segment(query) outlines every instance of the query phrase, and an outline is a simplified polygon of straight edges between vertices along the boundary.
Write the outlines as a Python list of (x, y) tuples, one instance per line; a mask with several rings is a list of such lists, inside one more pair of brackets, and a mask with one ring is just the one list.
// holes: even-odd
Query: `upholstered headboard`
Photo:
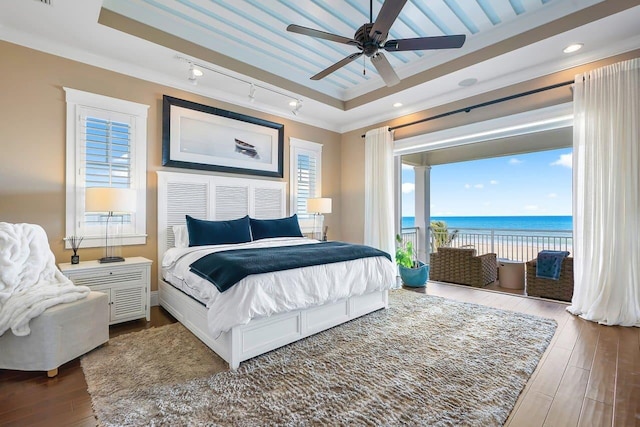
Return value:
[(286, 216), (286, 182), (276, 181), (185, 173), (158, 171), (158, 259), (159, 269), (165, 251), (174, 246), (175, 239), (172, 228), (175, 225), (185, 224), (185, 214), (199, 219), (218, 220), (234, 219), (248, 215), (254, 218), (262, 219), (281, 218)]

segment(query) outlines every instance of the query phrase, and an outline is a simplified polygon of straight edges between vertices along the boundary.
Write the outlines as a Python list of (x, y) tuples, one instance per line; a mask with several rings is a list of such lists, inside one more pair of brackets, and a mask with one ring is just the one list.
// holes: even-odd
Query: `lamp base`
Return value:
[(119, 262), (123, 262), (126, 260), (122, 257), (119, 257), (112, 256), (108, 257), (104, 257), (98, 260), (99, 263), (106, 263)]

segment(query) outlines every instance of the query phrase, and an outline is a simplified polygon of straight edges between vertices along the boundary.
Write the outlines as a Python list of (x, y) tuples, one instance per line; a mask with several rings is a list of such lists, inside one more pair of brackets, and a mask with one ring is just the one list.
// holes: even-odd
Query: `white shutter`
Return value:
[(130, 188), (136, 191), (136, 211), (111, 222), (118, 230), (121, 244), (146, 244), (146, 163), (147, 113), (149, 106), (132, 102), (76, 90), (65, 87), (67, 108), (66, 157), (66, 236), (79, 235), (84, 236), (83, 247), (95, 247), (104, 245), (104, 215), (95, 214), (85, 215), (85, 189), (92, 187)]
[(215, 209), (215, 220), (231, 220), (241, 218), (249, 214), (249, 185), (243, 185), (234, 186), (228, 185), (219, 185), (215, 184), (215, 199), (214, 203)]
[(318, 190), (318, 183), (317, 179), (318, 173), (317, 168), (318, 160), (315, 153), (310, 153), (305, 151), (297, 154), (297, 169), (296, 173), (297, 185), (297, 202), (296, 211), (299, 216), (306, 214), (308, 214), (306, 201), (309, 198), (317, 197), (320, 193)]
[(173, 247), (175, 244), (175, 237), (173, 231), (173, 225), (184, 225), (186, 222), (186, 214), (198, 219), (208, 219), (208, 205), (209, 184), (205, 183), (189, 182), (168, 182), (167, 185), (166, 222), (166, 238), (168, 247)]
[(311, 219), (312, 215), (307, 212), (307, 198), (321, 197), (321, 167), (322, 145), (315, 143), (291, 138), (290, 142), (291, 162), (290, 160), (291, 168), (290, 174), (291, 178), (291, 207), (292, 213), (297, 213), (299, 218), (304, 219)]
[[(84, 188), (99, 187), (132, 188), (132, 125), (128, 116), (95, 109), (82, 108), (80, 114), (80, 133), (82, 172), (81, 177), (84, 181)], [(83, 228), (88, 234), (104, 220), (103, 215), (94, 213), (85, 213)], [(123, 232), (133, 233), (131, 214), (122, 215)]]
[(278, 188), (268, 188), (256, 186), (254, 190), (254, 217), (258, 219), (271, 219), (280, 218), (283, 216), (284, 198), (284, 192), (282, 187)]
[(93, 116), (82, 116), (81, 121), (81, 129), (82, 151), (84, 162), (86, 187), (108, 187), (129, 188), (131, 184), (131, 124)]

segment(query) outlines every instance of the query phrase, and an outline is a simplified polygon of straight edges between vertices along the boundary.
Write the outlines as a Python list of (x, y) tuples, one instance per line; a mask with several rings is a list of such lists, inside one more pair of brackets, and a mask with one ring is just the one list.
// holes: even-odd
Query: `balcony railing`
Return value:
[[(573, 239), (571, 230), (534, 230), (512, 229), (458, 229), (458, 233), (449, 246), (454, 247), (474, 247), (479, 255), (486, 253), (496, 253), (498, 258), (514, 260), (525, 262), (535, 258), (541, 250), (559, 250), (572, 252)], [(416, 245), (418, 228), (402, 228), (402, 235), (403, 241), (411, 240)]]
[(402, 228), (402, 232), (401, 234), (403, 245), (405, 245), (408, 241), (412, 242), (414, 248), (418, 249), (418, 227), (411, 227), (409, 228)]

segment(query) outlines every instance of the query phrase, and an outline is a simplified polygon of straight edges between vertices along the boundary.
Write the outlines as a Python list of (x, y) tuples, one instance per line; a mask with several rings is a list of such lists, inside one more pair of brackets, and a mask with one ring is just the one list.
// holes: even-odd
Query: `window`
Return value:
[(309, 232), (313, 230), (313, 215), (307, 212), (307, 198), (321, 197), (321, 168), (322, 144), (315, 143), (294, 138), (290, 138), (290, 175), (291, 213), (298, 214), (300, 224), (303, 232)]
[(128, 188), (136, 191), (136, 212), (122, 216), (121, 245), (146, 244), (146, 135), (148, 106), (131, 102), (71, 89), (65, 87), (67, 106), (67, 147), (66, 186), (67, 190), (66, 209), (66, 235), (76, 235), (85, 236), (82, 245), (86, 247), (104, 246), (102, 218), (100, 214), (85, 213), (85, 189), (91, 187), (105, 187)]

